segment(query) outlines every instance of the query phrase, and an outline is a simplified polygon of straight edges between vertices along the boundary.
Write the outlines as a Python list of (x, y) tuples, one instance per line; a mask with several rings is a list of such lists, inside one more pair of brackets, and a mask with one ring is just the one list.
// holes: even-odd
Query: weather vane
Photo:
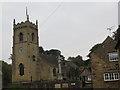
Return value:
[(26, 13), (27, 21), (29, 21), (29, 14), (28, 16), (27, 6), (26, 9)]

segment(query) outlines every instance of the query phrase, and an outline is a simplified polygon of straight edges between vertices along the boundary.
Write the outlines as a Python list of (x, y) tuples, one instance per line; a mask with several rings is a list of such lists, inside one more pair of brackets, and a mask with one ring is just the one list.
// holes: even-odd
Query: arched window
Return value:
[(22, 77), (24, 74), (24, 66), (21, 62), (19, 65), (19, 73)]
[(35, 61), (35, 55), (33, 55), (32, 59), (33, 57), (33, 61)]
[(53, 76), (56, 76), (56, 68), (53, 68)]
[(32, 33), (32, 41), (34, 41), (35, 37), (35, 35), (36, 34)]
[(23, 33), (20, 32), (19, 37), (19, 41), (23, 41)]

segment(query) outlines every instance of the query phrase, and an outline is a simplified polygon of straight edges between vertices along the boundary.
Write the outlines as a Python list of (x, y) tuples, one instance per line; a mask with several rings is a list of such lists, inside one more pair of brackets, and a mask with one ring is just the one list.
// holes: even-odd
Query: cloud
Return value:
[[(117, 3), (113, 2), (104, 3), (104, 2), (99, 3), (97, 2), (63, 2), (61, 5), (61, 2), (50, 2), (30, 3), (32, 2), (24, 3), (26, 2), (21, 3), (17, 3), (13, 2), (15, 3), (3, 3), (3, 8), (2, 6), (3, 14), (2, 12), (3, 18), (2, 17), (3, 23), (3, 48), (3, 57), (6, 61), (9, 57), (10, 53), (12, 53), (12, 25), (14, 17), (16, 19), (16, 23), (27, 20), (26, 19), (25, 13), (25, 9), (26, 5), (28, 8), (28, 12), (30, 16), (30, 20), (34, 22), (37, 18), (39, 22), (39, 30), (40, 46), (42, 46), (46, 49), (57, 48), (62, 51), (63, 55), (67, 58), (69, 56), (75, 56), (79, 54), (83, 56), (86, 60), (86, 55), (87, 55), (91, 47), (98, 42), (104, 41), (103, 40), (108, 34), (107, 28), (117, 24)], [(60, 6), (55, 12), (55, 10), (60, 4)]]

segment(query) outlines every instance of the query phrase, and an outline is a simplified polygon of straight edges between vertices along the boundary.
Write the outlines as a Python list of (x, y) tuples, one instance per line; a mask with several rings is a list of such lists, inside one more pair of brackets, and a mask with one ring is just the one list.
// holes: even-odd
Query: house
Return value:
[(61, 62), (61, 66), (63, 79), (64, 81), (69, 80), (73, 80), (73, 79), (75, 75), (73, 75), (73, 73), (76, 74), (75, 73), (71, 71), (74, 71), (79, 67), (71, 61), (63, 60)]
[(88, 68), (84, 68), (82, 72), (80, 74), (80, 78), (81, 80), (86, 82), (86, 83), (90, 81), (91, 81), (91, 72)]
[(115, 48), (117, 42), (110, 37), (109, 36), (101, 43), (102, 44), (98, 46), (97, 49), (90, 53), (91, 64), (92, 78), (92, 83), (93, 88), (119, 88), (120, 84), (119, 86), (119, 69), (118, 54), (116, 49)]

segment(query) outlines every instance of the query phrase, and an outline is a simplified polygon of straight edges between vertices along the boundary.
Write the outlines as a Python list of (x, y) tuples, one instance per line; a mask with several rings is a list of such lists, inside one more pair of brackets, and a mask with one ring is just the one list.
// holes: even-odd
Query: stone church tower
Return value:
[[(35, 24), (29, 21), (29, 16), (26, 12), (27, 20), (25, 22), (17, 23), (16, 25), (15, 20), (14, 18), (13, 27), (13, 55), (12, 59), (13, 57), (12, 63), (13, 67), (12, 65), (12, 80), (13, 84), (15, 82), (29, 82), (36, 81), (37, 79), (37, 72), (36, 74), (37, 66), (37, 61), (39, 58), (39, 47), (38, 28), (38, 24), (37, 19)], [(26, 11), (27, 13), (27, 10)]]

